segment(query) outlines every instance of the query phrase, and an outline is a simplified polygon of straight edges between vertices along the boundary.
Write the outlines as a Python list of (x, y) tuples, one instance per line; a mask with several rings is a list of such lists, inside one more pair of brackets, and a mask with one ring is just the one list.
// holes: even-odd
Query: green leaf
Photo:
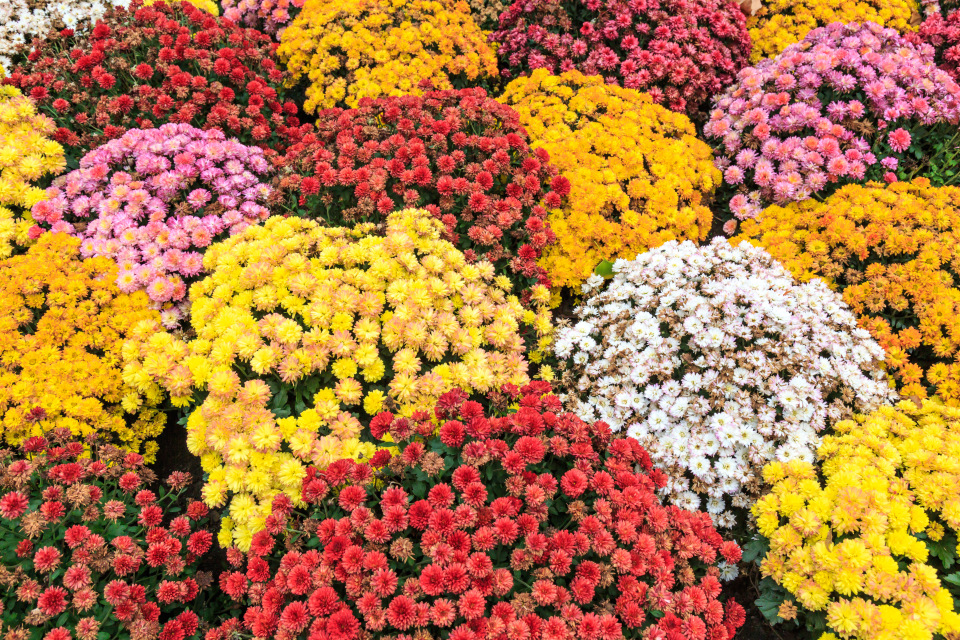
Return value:
[(742, 547), (742, 558), (743, 562), (751, 563), (762, 560), (766, 555), (769, 550), (769, 542), (765, 537), (757, 536)]
[(597, 266), (594, 270), (594, 273), (608, 279), (613, 277), (613, 263), (607, 260), (602, 260)]
[(955, 572), (944, 577), (943, 580), (948, 583), (958, 586), (960, 586), (960, 572)]

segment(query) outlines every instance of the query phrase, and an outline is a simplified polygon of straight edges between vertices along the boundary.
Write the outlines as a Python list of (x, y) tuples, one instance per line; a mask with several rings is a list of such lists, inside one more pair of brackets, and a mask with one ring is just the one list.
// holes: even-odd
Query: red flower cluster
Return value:
[[(453, 640), (516, 638), (527, 640), (611, 640), (641, 636), (649, 640), (727, 640), (744, 621), (744, 611), (733, 599), (721, 604), (717, 560), (739, 561), (740, 548), (720, 538), (707, 514), (661, 505), (654, 492), (667, 481), (635, 439), (614, 439), (605, 423), (586, 424), (571, 414), (557, 415), (561, 404), (545, 382), (523, 388), (516, 414), (488, 419), (481, 406), (457, 391), (442, 396), (435, 411), (441, 427), (423, 411), (408, 419), (382, 413), (371, 422), (374, 435), (390, 434), (401, 450), (395, 458), (381, 452), (368, 465), (343, 460), (305, 479), (304, 499), (314, 506), (310, 519), (294, 519), (289, 499), (281, 495), (264, 531), (256, 535), (247, 557), (234, 549), (227, 555), (236, 570), (221, 575), (222, 590), (248, 607), (243, 614), (208, 633), (205, 640), (228, 640), (235, 631), (261, 638), (352, 640), (365, 637), (444, 637)], [(287, 531), (286, 548), (273, 537)], [(521, 394), (515, 387), (505, 391), (516, 401)]]
[(499, 45), (497, 53), (501, 60), (502, 75), (507, 78), (525, 74), (537, 68), (545, 68), (556, 74), (575, 69), (587, 75), (601, 75), (610, 83), (647, 92), (659, 103), (674, 111), (685, 112), (692, 117), (705, 110), (707, 101), (732, 83), (738, 71), (748, 64), (751, 45), (744, 14), (735, 0), (517, 0), (500, 17), (500, 27), (490, 38)]
[(78, 160), (84, 153), (132, 128), (151, 128), (168, 122), (187, 123), (203, 129), (221, 128), (228, 137), (236, 137), (245, 144), (279, 149), (302, 134), (294, 102), (282, 103), (278, 91), (284, 75), (277, 67), (274, 53), (277, 46), (268, 35), (214, 16), (186, 2), (167, 4), (162, 1), (144, 8), (140, 0), (133, 0), (128, 10), (118, 6), (110, 10), (87, 37), (79, 38), (69, 28), (46, 40), (36, 42), (26, 64), (14, 68), (5, 82), (18, 87), (49, 114), (59, 127), (53, 137), (64, 145), (69, 159)]
[(212, 547), (212, 533), (197, 526), (209, 513), (205, 504), (191, 501), (184, 512), (164, 523), (166, 515), (189, 480), (188, 474), (174, 473), (159, 496), (145, 487), (155, 480), (139, 454), (124, 452), (112, 446), (92, 445), (93, 456), (84, 455), (91, 447), (72, 440), (69, 430), (50, 432), (51, 441), (36, 437), (27, 440), (19, 452), (4, 451), (0, 460), (0, 514), (6, 534), (0, 539), (0, 624), (7, 640), (26, 640), (31, 637), (49, 640), (96, 640), (101, 633), (127, 636), (141, 640), (183, 640), (196, 636), (200, 617), (186, 605), (195, 603), (203, 582), (196, 577), (196, 561)]
[(960, 82), (960, 13), (954, 12), (944, 16), (939, 13), (931, 14), (920, 26), (918, 31), (906, 34), (906, 39), (916, 46), (930, 45), (934, 51), (934, 61), (942, 69), (950, 74), (954, 81)]
[(545, 247), (557, 239), (546, 223), (547, 207), (558, 207), (569, 190), (569, 182), (558, 174), (544, 149), (531, 150), (517, 112), (488, 97), (483, 88), (428, 92), (424, 95), (361, 100), (357, 109), (330, 109), (318, 113), (317, 132), (291, 147), (282, 165), (287, 175), (280, 181), (279, 195), (290, 194), (289, 207), (302, 216), (321, 218), (334, 225), (350, 225), (360, 221), (381, 221), (393, 210), (409, 207), (426, 208), (444, 222), (449, 239), (466, 252), (468, 259), (485, 258), (512, 278), (519, 291), (537, 283), (550, 285), (537, 261)]

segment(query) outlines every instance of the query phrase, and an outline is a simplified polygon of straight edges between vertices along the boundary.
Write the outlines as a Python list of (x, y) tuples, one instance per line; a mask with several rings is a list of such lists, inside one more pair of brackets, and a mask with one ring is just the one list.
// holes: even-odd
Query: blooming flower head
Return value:
[(840, 298), (819, 279), (800, 285), (764, 251), (745, 243), (736, 248), (719, 237), (706, 247), (672, 241), (629, 260), (613, 263), (614, 277), (605, 289), (590, 281), (584, 288), (587, 299), (575, 311), (580, 322), (558, 332), (556, 352), (568, 362), (566, 401), (584, 420), (604, 420), (616, 431), (624, 430), (647, 447), (654, 462), (672, 477), (664, 492), (675, 505), (692, 509), (706, 506), (718, 525), (729, 528), (758, 495), (761, 462), (775, 459), (812, 459), (821, 431), (857, 410), (871, 410), (893, 396), (882, 371), (883, 350), (856, 323), (856, 319)]
[(196, 334), (189, 342), (172, 333), (156, 333), (156, 324), (144, 323), (137, 341), (128, 345), (126, 373), (147, 394), (166, 390), (178, 407), (190, 404), (200, 390), (206, 399), (189, 414), (187, 445), (200, 458), (209, 477), (203, 494), (209, 506), (222, 506), (230, 495), (230, 519), (221, 533), (221, 542), (248, 548), (254, 533), (263, 528), (273, 497), (282, 492), (295, 501), (308, 464), (323, 468), (339, 458), (369, 459), (381, 445), (368, 426), (370, 417), (388, 409), (406, 418), (429, 408), (440, 395), (452, 389), (492, 397), (503, 384), (520, 385), (528, 381), (524, 344), (518, 332), (528, 313), (488, 262), (468, 263), (463, 253), (441, 237), (443, 225), (424, 210), (406, 210), (388, 215), (385, 236), (371, 234), (372, 225), (326, 228), (308, 219), (275, 217), (209, 248), (204, 258), (209, 274), (192, 287), (191, 325)]

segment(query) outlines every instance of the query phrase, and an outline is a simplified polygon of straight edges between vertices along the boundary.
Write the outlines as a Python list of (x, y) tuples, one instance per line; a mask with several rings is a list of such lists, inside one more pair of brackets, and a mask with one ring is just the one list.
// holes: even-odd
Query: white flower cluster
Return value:
[(766, 251), (745, 243), (736, 248), (720, 237), (706, 247), (672, 241), (631, 261), (617, 260), (609, 286), (602, 288), (603, 279), (594, 275), (582, 288), (588, 299), (576, 311), (580, 322), (557, 333), (556, 353), (569, 364), (564, 379), (566, 404), (585, 420), (605, 420), (615, 431), (624, 430), (646, 446), (654, 462), (672, 477), (665, 491), (675, 505), (699, 510), (702, 496), (717, 526), (730, 527), (738, 523), (734, 511), (750, 506), (761, 489), (760, 469), (770, 459), (813, 459), (822, 429), (857, 412), (867, 412), (896, 397), (882, 370), (883, 349), (858, 325), (851, 310), (820, 279), (799, 285)]
[(52, 29), (76, 28), (83, 22), (89, 21), (91, 25), (104, 15), (108, 9), (114, 6), (127, 6), (130, 0), (0, 0), (0, 64), (9, 72), (12, 67), (10, 58), (21, 44), (27, 44), (35, 38), (44, 36)]

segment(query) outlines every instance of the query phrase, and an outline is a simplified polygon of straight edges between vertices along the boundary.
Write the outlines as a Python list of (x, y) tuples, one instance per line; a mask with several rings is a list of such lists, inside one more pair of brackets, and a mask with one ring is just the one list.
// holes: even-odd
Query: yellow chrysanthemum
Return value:
[(647, 94), (605, 83), (600, 76), (585, 76), (573, 70), (556, 77), (539, 68), (531, 76), (519, 78), (509, 84), (500, 100), (516, 109), (533, 145), (548, 150), (552, 162), (570, 182), (570, 193), (563, 208), (551, 211), (548, 219), (558, 241), (546, 249), (540, 262), (556, 286), (578, 287), (602, 260), (633, 259), (639, 253), (670, 240), (703, 240), (711, 228), (712, 214), (707, 204), (722, 177), (713, 164), (713, 152), (699, 139), (689, 118), (656, 105)]

